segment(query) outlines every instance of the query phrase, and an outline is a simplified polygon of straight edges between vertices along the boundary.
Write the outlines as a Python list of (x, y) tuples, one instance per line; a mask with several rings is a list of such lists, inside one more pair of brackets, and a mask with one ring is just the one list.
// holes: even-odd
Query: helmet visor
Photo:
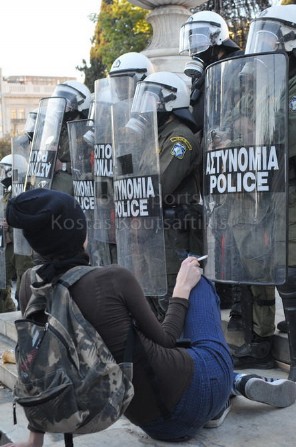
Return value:
[(137, 86), (133, 100), (131, 111), (131, 113), (137, 113), (141, 114), (142, 113), (153, 112), (157, 111), (158, 105), (160, 101), (159, 97), (161, 88), (159, 85), (151, 84), (146, 82), (140, 82)]
[(56, 87), (52, 95), (52, 97), (62, 97), (66, 99), (66, 108), (65, 112), (77, 111), (78, 110), (80, 105), (84, 102), (86, 98), (84, 94), (76, 89), (72, 87), (65, 84), (61, 84), (57, 86)]
[(284, 43), (282, 34), (281, 29), (281, 24), (275, 21), (269, 20), (258, 20), (251, 24), (246, 46), (246, 54), (258, 53), (265, 52), (274, 52), (280, 50), (284, 50)]
[(118, 100), (122, 101), (127, 99), (133, 97), (136, 88), (137, 80), (135, 73), (124, 73), (126, 74), (110, 75), (110, 76), (112, 80), (111, 84), (112, 88), (112, 93), (113, 97), (117, 97), (119, 99)]
[(181, 28), (180, 34), (179, 49), (179, 54), (188, 54), (189, 56), (193, 56), (202, 52), (206, 51), (209, 47), (217, 44), (217, 39), (221, 31), (219, 24), (216, 24), (204, 22), (186, 22)]
[(137, 84), (136, 92), (133, 100), (131, 112), (134, 113), (161, 112), (168, 110), (166, 104), (170, 103), (176, 99), (177, 88), (163, 84), (160, 84), (152, 82), (145, 82), (145, 81)]

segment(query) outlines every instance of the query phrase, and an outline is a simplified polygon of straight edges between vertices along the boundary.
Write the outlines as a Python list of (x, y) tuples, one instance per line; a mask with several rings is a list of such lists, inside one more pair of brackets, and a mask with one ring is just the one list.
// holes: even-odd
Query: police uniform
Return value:
[[(288, 90), (288, 130), (289, 152), (289, 183), (288, 206), (288, 266), (296, 266), (296, 143), (295, 139), (296, 117), (296, 76), (294, 75), (289, 79)], [(274, 293), (273, 288), (266, 287), (266, 292), (263, 296), (257, 293), (257, 300), (255, 297), (253, 312), (254, 331), (262, 337), (270, 336), (274, 334), (275, 311), (275, 306), (273, 305), (274, 297)], [(262, 301), (266, 303), (271, 302), (270, 306), (266, 305), (262, 305)], [(259, 291), (259, 287), (254, 287), (255, 293)]]
[(295, 138), (296, 120), (296, 73), (289, 81), (289, 101), (288, 124), (289, 157), (289, 188), (288, 207), (289, 211), (288, 214), (288, 241), (289, 245), (288, 252), (288, 266), (296, 266), (296, 142)]
[[(228, 326), (229, 330), (240, 329), (244, 331), (244, 344), (233, 349), (234, 366), (238, 368), (251, 367), (274, 368), (274, 361), (271, 355), (272, 337), (274, 333), (275, 301), (275, 288), (271, 286), (266, 286), (231, 284), (222, 284), (216, 283), (217, 290), (224, 308), (229, 307), (229, 297), (232, 297), (231, 310), (230, 314), (231, 318)], [(216, 210), (220, 215), (217, 220), (223, 219), (230, 223), (229, 228), (233, 242), (238, 248), (238, 253), (250, 251), (249, 259), (254, 260), (251, 251), (252, 243), (258, 250), (258, 244), (262, 244), (262, 253), (269, 248), (264, 246), (264, 235), (268, 230), (268, 220), (269, 203), (267, 203), (260, 216), (256, 216), (262, 223), (262, 231), (259, 235), (253, 231), (254, 227), (253, 214), (251, 219), (246, 220), (251, 214), (248, 205), (253, 210), (254, 203), (251, 198), (249, 204), (246, 197), (242, 205), (238, 202), (234, 204), (230, 194), (228, 201)], [(252, 122), (254, 108), (252, 95), (246, 94), (241, 98), (241, 91), (235, 91), (232, 84), (229, 93), (229, 100), (223, 102), (224, 111), (223, 122), (226, 128), (229, 124), (229, 132), (224, 135), (226, 140), (223, 144), (233, 146), (248, 144), (247, 138), (251, 138), (250, 144), (254, 143), (250, 132), (247, 126), (242, 141), (241, 136), (242, 129), (237, 130), (237, 134), (233, 133), (235, 129), (233, 124), (238, 117), (241, 121), (243, 110), (247, 121)], [(248, 265), (240, 266), (245, 268), (254, 281), (265, 282), (263, 267), (250, 260)], [(218, 248), (229, 227), (217, 230), (217, 256), (221, 255)], [(232, 72), (223, 73), (226, 79), (238, 76), (242, 65), (236, 64), (238, 72), (231, 66)], [(228, 263), (234, 273), (235, 266), (239, 264), (239, 257), (237, 261), (230, 259)], [(243, 53), (238, 51), (230, 55), (229, 57)], [(196, 108), (200, 107), (202, 96), (197, 103)], [(225, 263), (221, 263), (221, 267), (226, 268)], [(271, 255), (268, 251), (265, 256), (269, 257)], [(258, 273), (262, 274), (262, 278), (258, 278)], [(228, 95), (224, 93), (224, 97), (228, 98)], [(235, 275), (231, 278), (235, 281)], [(226, 66), (225, 70), (230, 69)], [(232, 108), (235, 103), (236, 107)], [(219, 78), (215, 81), (219, 82)]]
[[(13, 232), (9, 226), (5, 234), (6, 245), (5, 250), (6, 288), (1, 290), (0, 291), (0, 313), (7, 312), (15, 311), (16, 307), (14, 302), (11, 296), (11, 286), (12, 280), (16, 279), (16, 289), (15, 296), (18, 301), (18, 294), (22, 275), (26, 270), (34, 265), (32, 258), (33, 257), (17, 254), (14, 253), (13, 241)], [(9, 191), (4, 195), (2, 199), (6, 206), (8, 201), (11, 196), (11, 192)]]
[(171, 113), (169, 121), (158, 128), (158, 136), (161, 186), (164, 220), (164, 229), (168, 290), (167, 297), (171, 297), (180, 264), (188, 253), (203, 254), (202, 241), (202, 224), (200, 211), (201, 179), (201, 166), (202, 154), (198, 136), (194, 134), (190, 127), (175, 115)]
[[(296, 266), (296, 142), (295, 138), (296, 120), (296, 83), (295, 68), (290, 69), (290, 77), (288, 85), (288, 127), (289, 157), (289, 183), (288, 206), (288, 266)], [(253, 317), (254, 321), (254, 329), (258, 335), (264, 336), (273, 335), (274, 331), (275, 311), (275, 306), (264, 306), (260, 305), (260, 296), (259, 299), (254, 301)], [(262, 297), (263, 300), (275, 300), (272, 295), (268, 296)], [(294, 63), (290, 60), (290, 65)]]
[(288, 276), (284, 285), (277, 287), (283, 302), (284, 311), (287, 324), (290, 356), (290, 368), (289, 379), (296, 381), (296, 143), (295, 139), (296, 119), (296, 60), (292, 54), (289, 61), (289, 76), (288, 95), (289, 105), (288, 114), (289, 158), (289, 177), (288, 184), (289, 188), (288, 199)]
[[(219, 295), (221, 308), (231, 308), (230, 316), (238, 316), (241, 322), (241, 296), (247, 291), (239, 285), (216, 283), (216, 288)], [(193, 78), (192, 82), (191, 97), (191, 104), (193, 107), (193, 116), (197, 124), (197, 130), (203, 133), (204, 123), (204, 100), (205, 76), (206, 72), (203, 72), (200, 78)], [(230, 40), (226, 42), (226, 46), (221, 46), (224, 53), (217, 61), (242, 55), (244, 52), (234, 43), (228, 47), (227, 44)], [(235, 73), (230, 73), (229, 76), (235, 76)], [(213, 59), (210, 63), (214, 62)], [(234, 323), (236, 323), (235, 319)]]

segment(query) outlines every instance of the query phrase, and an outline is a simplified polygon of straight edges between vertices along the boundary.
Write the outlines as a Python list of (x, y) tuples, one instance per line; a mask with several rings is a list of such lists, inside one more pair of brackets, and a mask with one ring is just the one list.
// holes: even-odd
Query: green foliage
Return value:
[(90, 55), (90, 66), (87, 66), (86, 62), (87, 61), (83, 60), (83, 66), (80, 67), (76, 67), (76, 69), (82, 72), (84, 72), (85, 78), (84, 82), (91, 92), (95, 91), (94, 90), (94, 81), (97, 79), (105, 78), (106, 68), (102, 63), (100, 59), (101, 58), (92, 57), (92, 55)]
[(126, 0), (102, 0), (101, 9), (100, 13), (92, 18), (96, 23), (95, 33), (90, 51), (90, 67), (86, 67), (85, 60), (83, 67), (76, 67), (85, 73), (85, 82), (92, 91), (95, 80), (106, 76), (114, 60), (122, 54), (133, 51), (140, 52), (145, 49), (148, 45), (152, 35), (152, 27), (146, 20), (149, 11), (145, 10), (130, 3)]
[(0, 159), (1, 159), (6, 155), (7, 155), (11, 153), (11, 139), (8, 137), (0, 139)]
[[(84, 60), (82, 67), (75, 67), (85, 73), (85, 84), (93, 91), (94, 81), (106, 76), (114, 60), (122, 54), (132, 51), (140, 52), (147, 47), (152, 36), (152, 27), (145, 19), (150, 12), (132, 4), (127, 0), (102, 0), (100, 13), (90, 15), (90, 19), (96, 24), (95, 32), (90, 50), (90, 66), (87, 66)], [(245, 45), (251, 20), (257, 15), (259, 11), (271, 6), (272, 0), (208, 0), (208, 1), (190, 11), (195, 12), (202, 10), (212, 10), (222, 15), (228, 24), (231, 38), (243, 49)], [(289, 2), (294, 3), (296, 0), (282, 0), (282, 3)]]
[(112, 4), (107, 6), (106, 10), (102, 10), (98, 20), (99, 40), (105, 45), (100, 45), (98, 52), (102, 59), (103, 63), (109, 70), (114, 60), (120, 55), (131, 51), (140, 52), (146, 47), (151, 37), (152, 31), (151, 27), (146, 21), (147, 11), (133, 5), (126, 0), (114, 0)]

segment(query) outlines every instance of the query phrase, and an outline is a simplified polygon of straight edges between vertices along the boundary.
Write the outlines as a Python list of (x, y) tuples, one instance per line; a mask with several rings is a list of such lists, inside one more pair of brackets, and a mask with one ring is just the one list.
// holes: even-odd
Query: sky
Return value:
[(81, 73), (74, 68), (81, 65), (84, 58), (88, 64), (92, 37), (94, 33), (95, 25), (89, 18), (90, 13), (99, 13), (101, 0), (5, 0), (0, 3), (0, 66), (3, 76), (20, 75), (55, 76), (74, 76), (79, 80), (83, 79)]

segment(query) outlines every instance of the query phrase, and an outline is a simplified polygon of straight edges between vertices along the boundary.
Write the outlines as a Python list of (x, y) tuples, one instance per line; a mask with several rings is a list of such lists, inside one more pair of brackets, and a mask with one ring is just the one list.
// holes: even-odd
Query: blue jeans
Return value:
[(233, 363), (222, 329), (219, 299), (211, 282), (203, 277), (191, 292), (189, 300), (189, 306), (184, 326), (183, 337), (191, 340), (192, 346), (186, 350), (193, 360), (194, 366), (193, 376), (191, 382), (174, 409), (169, 419), (160, 417), (152, 422), (141, 427), (150, 437), (162, 440), (176, 440), (180, 438), (194, 436), (199, 428), (218, 414), (225, 404), (231, 392), (233, 380)]

